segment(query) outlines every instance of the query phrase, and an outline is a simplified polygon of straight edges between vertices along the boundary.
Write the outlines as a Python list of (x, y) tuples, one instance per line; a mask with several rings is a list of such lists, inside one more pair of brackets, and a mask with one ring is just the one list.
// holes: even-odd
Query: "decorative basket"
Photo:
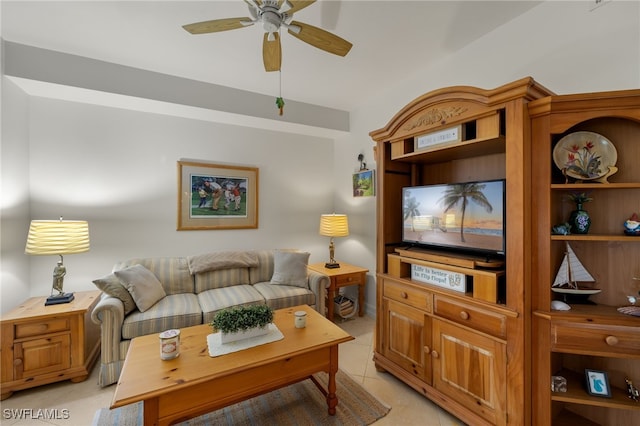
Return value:
[(358, 305), (357, 300), (353, 300), (343, 295), (337, 295), (334, 300), (334, 313), (337, 313), (341, 318), (345, 319), (352, 318), (357, 313), (358, 309)]

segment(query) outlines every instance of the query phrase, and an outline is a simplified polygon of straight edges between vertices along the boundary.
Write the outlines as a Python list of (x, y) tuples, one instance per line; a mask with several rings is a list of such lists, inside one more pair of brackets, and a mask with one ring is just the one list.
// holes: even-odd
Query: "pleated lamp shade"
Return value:
[(341, 237), (348, 236), (349, 234), (348, 220), (347, 215), (343, 214), (321, 214), (319, 234), (324, 236), (335, 237)]
[(80, 253), (89, 251), (90, 247), (88, 221), (82, 221), (64, 220), (32, 220), (30, 226), (25, 251), (26, 254), (35, 255), (59, 255)]

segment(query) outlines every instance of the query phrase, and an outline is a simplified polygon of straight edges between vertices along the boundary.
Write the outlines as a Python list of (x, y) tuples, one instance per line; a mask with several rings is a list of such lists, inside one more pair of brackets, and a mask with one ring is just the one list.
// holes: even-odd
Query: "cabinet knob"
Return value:
[(353, 278), (352, 277), (348, 277), (347, 280), (349, 282), (353, 281)]
[(401, 291), (401, 296), (403, 299), (407, 299), (408, 298), (408, 294), (407, 293), (403, 291), (402, 293)]
[(461, 319), (465, 320), (469, 319), (469, 313), (465, 311), (461, 311), (460, 314)]
[(618, 344), (619, 340), (616, 336), (607, 336), (605, 339), (605, 341), (608, 345), (613, 346)]
[(13, 361), (14, 366), (17, 366), (15, 367), (22, 365), (23, 362), (21, 358), (18, 358)]
[(431, 353), (432, 357), (435, 358), (439, 358), (439, 353), (437, 351), (433, 350)]
[(428, 354), (429, 353), (431, 352), (430, 347), (428, 346), (424, 346), (424, 352)]

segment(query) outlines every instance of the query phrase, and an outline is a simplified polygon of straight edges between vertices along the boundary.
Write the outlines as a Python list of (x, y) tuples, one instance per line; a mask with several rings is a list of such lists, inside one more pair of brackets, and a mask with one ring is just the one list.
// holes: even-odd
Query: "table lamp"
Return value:
[(332, 214), (321, 214), (319, 234), (325, 236), (331, 237), (329, 248), (330, 259), (328, 263), (327, 262), (324, 267), (332, 269), (341, 267), (334, 257), (335, 253), (335, 248), (333, 238), (347, 236), (349, 235), (348, 220), (347, 216), (344, 214)]
[[(63, 281), (67, 271), (63, 263), (63, 255), (85, 252), (90, 249), (88, 223), (84, 221), (72, 221), (59, 219), (61, 220), (31, 220), (25, 251), (26, 254), (35, 255), (59, 255), (60, 259), (54, 269), (51, 296), (46, 299), (45, 305), (51, 305), (71, 302), (74, 298), (73, 293), (63, 293)], [(59, 294), (54, 294), (55, 290)]]

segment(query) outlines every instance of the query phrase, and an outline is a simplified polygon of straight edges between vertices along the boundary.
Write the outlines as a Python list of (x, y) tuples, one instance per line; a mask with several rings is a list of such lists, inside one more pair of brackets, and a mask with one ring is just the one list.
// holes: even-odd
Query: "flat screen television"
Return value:
[(487, 180), (481, 181), (408, 187), (403, 187), (403, 229), (402, 236), (403, 242), (412, 246), (420, 246), (492, 256), (505, 256), (505, 202), (506, 198), (505, 180)]

